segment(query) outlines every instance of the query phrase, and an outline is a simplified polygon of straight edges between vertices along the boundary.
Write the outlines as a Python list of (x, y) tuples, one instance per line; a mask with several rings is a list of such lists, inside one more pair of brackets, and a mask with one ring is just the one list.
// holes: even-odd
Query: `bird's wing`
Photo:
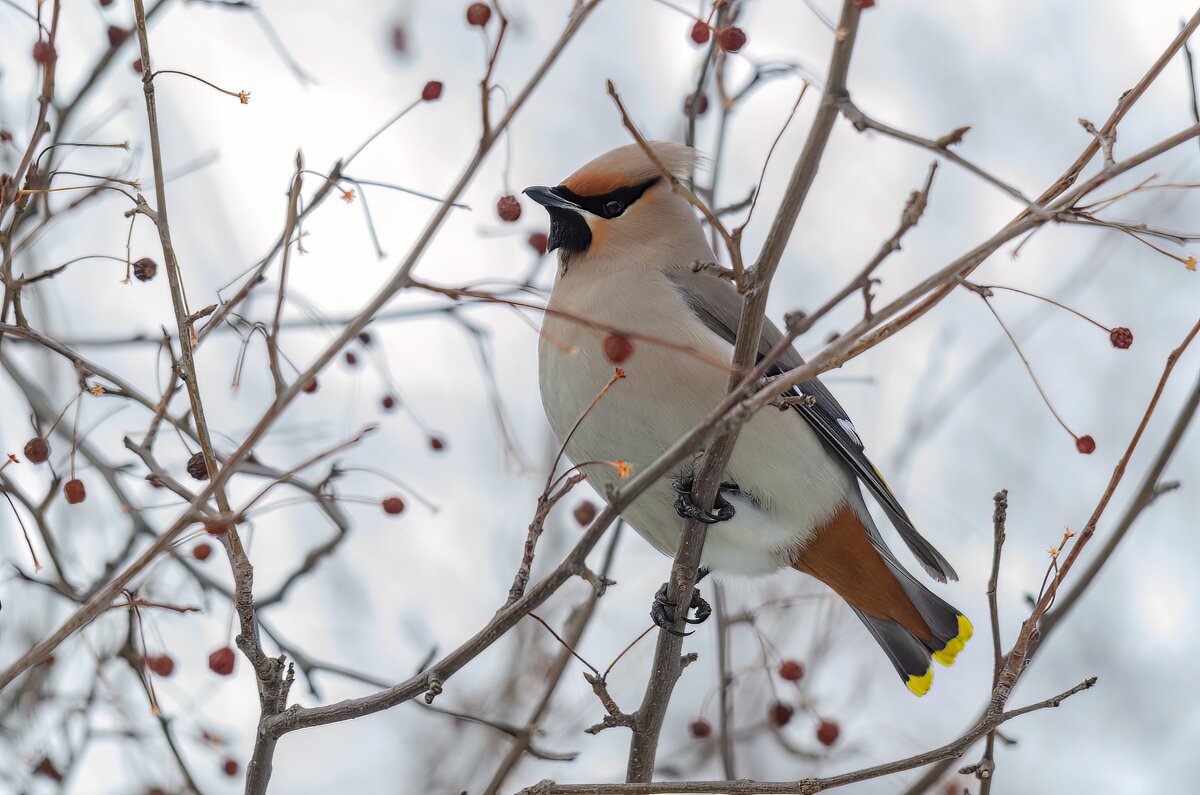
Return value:
[[(945, 558), (920, 534), (879, 472), (864, 454), (864, 446), (847, 414), (830, 392), (817, 378), (799, 384), (792, 393), (798, 396), (808, 396), (813, 400), (797, 403), (796, 410), (812, 426), (827, 449), (846, 465), (867, 487), (882, 507), (913, 554), (932, 577), (942, 582), (957, 579), (957, 574)], [(665, 273), (699, 319), (713, 332), (730, 343), (734, 343), (742, 306), (741, 296), (727, 281), (713, 274), (685, 267)], [(783, 336), (778, 327), (765, 318), (757, 354), (760, 361)], [(770, 374), (778, 374), (802, 365), (804, 361), (794, 347), (789, 347), (777, 361)]]

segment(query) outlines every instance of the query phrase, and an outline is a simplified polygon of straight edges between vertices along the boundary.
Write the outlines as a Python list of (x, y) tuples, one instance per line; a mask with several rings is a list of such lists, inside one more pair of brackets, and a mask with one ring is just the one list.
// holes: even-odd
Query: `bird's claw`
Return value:
[(727, 493), (739, 493), (741, 488), (735, 482), (724, 482), (720, 484), (714, 503), (715, 515), (708, 513), (694, 503), (691, 496), (694, 479), (690, 476), (678, 478), (674, 484), (674, 489), (677, 493), (675, 508), (678, 514), (684, 519), (694, 519), (699, 522), (709, 525), (729, 520), (735, 516), (735, 508), (722, 494)]
[[(676, 630), (671, 614), (676, 605), (668, 599), (668, 589), (669, 583), (664, 583), (655, 595), (650, 614), (653, 622), (657, 627), (679, 637), (683, 637), (694, 633)], [(696, 625), (704, 622), (711, 616), (712, 609), (709, 603), (700, 596), (698, 589), (693, 589), (692, 598), (688, 611), (695, 610), (695, 618), (690, 618), (685, 615), (683, 619), (686, 623)], [(698, 580), (707, 573), (707, 569), (701, 569), (701, 574)]]

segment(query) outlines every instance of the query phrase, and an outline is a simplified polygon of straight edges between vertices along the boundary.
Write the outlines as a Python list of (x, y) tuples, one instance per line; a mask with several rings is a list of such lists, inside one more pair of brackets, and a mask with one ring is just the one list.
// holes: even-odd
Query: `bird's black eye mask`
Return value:
[(619, 188), (604, 194), (592, 196), (582, 196), (563, 186), (550, 188), (540, 187), (528, 188), (525, 192), (532, 199), (545, 207), (552, 220), (548, 244), (549, 252), (559, 248), (574, 253), (579, 253), (587, 250), (591, 243), (592, 235), (586, 220), (580, 210), (605, 219), (617, 218), (662, 178), (656, 177), (640, 184)]

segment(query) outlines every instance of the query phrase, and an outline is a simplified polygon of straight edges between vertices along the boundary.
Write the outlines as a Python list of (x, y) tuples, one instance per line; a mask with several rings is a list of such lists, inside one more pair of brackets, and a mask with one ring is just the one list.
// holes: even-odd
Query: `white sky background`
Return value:
[[(1097, 440), (1096, 454), (1082, 457), (1054, 421), (981, 301), (961, 290), (913, 327), (826, 378), (916, 521), (956, 566), (962, 580), (940, 592), (975, 619), (976, 640), (920, 701), (899, 685), (889, 663), (842, 604), (820, 599), (765, 615), (762, 626), (783, 654), (812, 663), (807, 691), (819, 711), (841, 722), (843, 742), (820, 763), (786, 755), (768, 733), (741, 747), (738, 775), (781, 779), (840, 772), (934, 747), (957, 736), (982, 707), (990, 686), (991, 653), (984, 592), (991, 555), (991, 494), (1010, 489), (1009, 538), (1000, 586), (1005, 646), (1010, 645), (1064, 526), (1081, 530), (1141, 415), (1167, 354), (1195, 320), (1200, 275), (1114, 232), (1058, 227), (1039, 232), (1014, 261), (1003, 250), (976, 278), (1044, 293), (1136, 335), (1132, 349), (1117, 352), (1092, 325), (1017, 294), (994, 299), (1066, 422)], [(330, 367), (317, 394), (299, 399), (258, 455), (286, 467), (376, 421), (382, 429), (342, 460), (386, 470), (438, 505), (389, 520), (373, 505), (347, 505), (357, 524), (347, 544), (266, 620), (311, 656), (397, 681), (412, 674), (433, 644), (446, 652), (484, 624), (505, 598), (551, 447), (536, 392), (535, 333), (506, 309), (479, 308), (468, 317), (488, 330), (500, 387), (530, 469), (506, 458), (468, 335), (444, 318), (375, 325), (376, 350), (407, 399), (449, 445), (437, 455), (408, 414), (381, 415), (379, 367)], [(280, 231), (296, 149), (311, 169), (327, 170), (435, 78), (446, 82), (442, 101), (419, 107), (362, 153), (351, 173), (438, 194), (452, 185), (477, 139), (482, 47), (459, 2), (328, 2), (262, 0), (262, 7), (316, 86), (299, 86), (249, 15), (179, 2), (151, 30), (156, 67), (183, 69), (252, 96), (248, 107), (182, 77), (158, 80), (167, 172), (212, 152), (216, 162), (169, 185), (171, 222), (193, 308), (262, 255)], [(855, 102), (876, 119), (933, 138), (970, 123), (959, 153), (1034, 196), (1054, 180), (1087, 142), (1078, 117), (1101, 123), (1194, 10), (1188, 2), (881, 2), (864, 16), (848, 84)], [(1068, 623), (1042, 649), (1011, 703), (1037, 701), (1096, 674), (1099, 688), (1005, 727), (1019, 745), (999, 748), (996, 792), (1160, 792), (1199, 773), (1200, 721), (1187, 706), (1200, 696), (1188, 665), (1196, 638), (1199, 431), (1192, 429), (1165, 477), (1184, 484), (1150, 508)], [(499, 194), (556, 182), (595, 155), (629, 141), (603, 86), (612, 77), (641, 128), (654, 138), (681, 139), (683, 102), (699, 59), (685, 17), (648, 0), (605, 0), (513, 124), (508, 189), (503, 146), (492, 154), (451, 219), (421, 260), (417, 276), (445, 284), (522, 278), (534, 261), (524, 238), (547, 224), (529, 201), (518, 225), (501, 225), (492, 209)], [(771, 293), (770, 316), (817, 306), (861, 267), (892, 232), (907, 195), (923, 181), (930, 155), (840, 121)], [(288, 735), (278, 745), (273, 793), (370, 792), (480, 791), (496, 765), (494, 735), (404, 706), (378, 716)], [(367, 188), (386, 259), (376, 260), (358, 202), (328, 201), (305, 225), (307, 255), (292, 258), (291, 293), (328, 317), (352, 315), (389, 275), (434, 208), (427, 201)], [(230, 738), (230, 755), (246, 760), (258, 711), (252, 675), (239, 654), (237, 677), (219, 680), (206, 670), (207, 652), (227, 642), (228, 606), (213, 603), (203, 616), (148, 616), (148, 642), (174, 654), (178, 670), (158, 693), (185, 738), (202, 726)], [(173, 324), (165, 278), (123, 287), (119, 264), (94, 260), (49, 283), (29, 309), (35, 325), (68, 339), (146, 332)], [(1021, 208), (1003, 193), (944, 162), (924, 218), (881, 272), (883, 302), (992, 234)], [(583, 752), (574, 764), (525, 761), (507, 782), (620, 780), (629, 733), (582, 734), (603, 712), (573, 663), (559, 691), (543, 747)], [(615, 580), (579, 650), (604, 665), (645, 625), (650, 599), (670, 564), (627, 530), (616, 555)], [(229, 390), (239, 346), (229, 334), (202, 347), (199, 365), (211, 420), (229, 450), (265, 407), (271, 388), (261, 343), (252, 345), (240, 391)], [(746, 58), (798, 60), (821, 77), (831, 35), (801, 3), (755, 0), (745, 11)], [(800, 87), (795, 77), (762, 88), (733, 121), (722, 181), (725, 202), (745, 196)], [(702, 655), (677, 687), (659, 758), (691, 779), (721, 776), (715, 757), (701, 762), (684, 730), (713, 686), (713, 623), (685, 644)], [(262, 515), (250, 551), (264, 593), (331, 530), (314, 509), (299, 505)], [(72, 793), (129, 792), (174, 779), (163, 748), (101, 742), (74, 774)], [(36, 91), (32, 24), (0, 5), (0, 122), (26, 141)], [(1185, 66), (1175, 61), (1120, 126), (1119, 158), (1191, 124)], [(510, 1), (513, 26), (497, 74), (515, 92), (558, 34), (568, 0)], [(105, 199), (43, 239), (33, 260), (40, 269), (86, 253), (124, 254), (124, 205)], [(123, 521), (97, 482), (85, 511), (60, 505), (55, 526), (82, 583), (117, 542)], [(438, 703), (523, 722), (532, 698), (512, 710), (494, 690), (518, 646), (500, 644), (453, 678)], [(68, 608), (5, 579), (0, 585), (0, 665), (62, 621)], [(127, 65), (116, 67), (75, 123), (102, 122), (97, 140), (145, 140), (140, 82)], [(60, 82), (67, 97), (97, 56), (106, 23), (91, 1), (64, 0)], [(1094, 543), (1097, 549), (1130, 495), (1197, 371), (1195, 350), (1181, 363)], [(776, 151), (745, 246), (755, 252), (805, 137), (818, 96), (812, 92)], [(1165, 191), (1121, 203), (1109, 217), (1196, 232), (1197, 196)], [(646, 640), (612, 674), (612, 696), (629, 711), (639, 702), (654, 645)], [(145, 346), (86, 351), (151, 391), (157, 382), (152, 351)], [(0, 768), (33, 758), (58, 741), (36, 722), (0, 739)], [(1155, 171), (1171, 182), (1200, 182), (1194, 142), (1120, 181), (1126, 187)], [(134, 461), (119, 441), (146, 421), (128, 408), (89, 436), (113, 461)], [(795, 574), (732, 587), (735, 607), (811, 590)], [(737, 691), (738, 726), (760, 725), (769, 698), (762, 672), (747, 672)], [(64, 680), (120, 627), (114, 616), (63, 647)], [(213, 753), (187, 738), (184, 743), (205, 792), (235, 792)], [(23, 347), (21, 362), (65, 401), (74, 389), (70, 370)], [(190, 581), (162, 567), (143, 591), (188, 604), (199, 599)], [(538, 551), (544, 567), (578, 536), (565, 504)], [(25, 408), (0, 411), (3, 448), (18, 450), (30, 433)], [(99, 716), (110, 725), (149, 725), (144, 702), (133, 695)], [(806, 353), (859, 316), (854, 299), (802, 341)], [(0, 555), (27, 567), (19, 530), (6, 512), (0, 520)], [(301, 367), (330, 332), (292, 332), (284, 350)], [(958, 390), (931, 433), (910, 438), (910, 419)], [(586, 590), (575, 582), (539, 613), (557, 626)], [(379, 499), (395, 487), (362, 473), (344, 480), (344, 492)], [(318, 674), (324, 702), (367, 692), (362, 685)], [(785, 732), (796, 745), (815, 750), (812, 720), (800, 714)], [(150, 225), (138, 224), (132, 252), (162, 260)], [(732, 638), (744, 665), (758, 659), (755, 638), (743, 627)], [(898, 792), (903, 776), (848, 787), (848, 793)], [(394, 23), (405, 22), (411, 54), (399, 59), (389, 41)], [(92, 428), (113, 404), (89, 401), (79, 427)], [(152, 190), (149, 158), (135, 150), (133, 172)], [(25, 467), (20, 480), (40, 494), (47, 474)], [(132, 4), (118, 0), (105, 18), (129, 24)], [(125, 155), (85, 156), (77, 162), (113, 168)], [(394, 307), (434, 305), (435, 298), (404, 295)], [(522, 628), (549, 654), (555, 646), (533, 625)], [(274, 281), (252, 308), (268, 318)], [(813, 663), (814, 646), (828, 631), (833, 648)], [(137, 489), (145, 503), (171, 505), (160, 493)], [(700, 148), (712, 146), (712, 122), (700, 126)], [(299, 680), (292, 698), (317, 703)], [(3, 378), (0, 406), (18, 398)], [(166, 526), (173, 507), (150, 512)], [(835, 18), (837, 3), (817, 0)]]

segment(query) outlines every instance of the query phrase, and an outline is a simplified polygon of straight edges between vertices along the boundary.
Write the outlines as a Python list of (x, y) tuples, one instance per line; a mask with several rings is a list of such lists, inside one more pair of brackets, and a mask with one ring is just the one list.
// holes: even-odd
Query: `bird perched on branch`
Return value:
[[(639, 144), (632, 144), (600, 156), (554, 187), (530, 187), (524, 192), (550, 213), (549, 250), (559, 249), (559, 266), (539, 345), (541, 395), (548, 420), (570, 459), (581, 465), (600, 495), (616, 485), (621, 473), (602, 462), (618, 460), (643, 469), (701, 421), (726, 395), (742, 300), (734, 285), (702, 264), (717, 261), (695, 212)], [(765, 575), (790, 567), (823, 581), (848, 603), (887, 654), (910, 691), (921, 696), (932, 686), (932, 659), (949, 666), (972, 634), (970, 621), (910, 575), (888, 549), (868, 511), (859, 483), (865, 485), (924, 569), (939, 582), (958, 578), (949, 563), (917, 530), (863, 450), (863, 445), (846, 412), (816, 378), (793, 390), (787, 411), (760, 411), (741, 428), (712, 514), (690, 501), (694, 459), (650, 487), (621, 513), (658, 551), (674, 556), (685, 516), (708, 523), (701, 568), (736, 575)], [(686, 178), (698, 161), (695, 151), (680, 144), (650, 143), (657, 161), (677, 178)], [(657, 624), (673, 632), (664, 585), (652, 611)], [(783, 335), (767, 321), (758, 348), (760, 359)], [(776, 362), (775, 374), (801, 366), (802, 357), (792, 347)], [(694, 624), (708, 616), (707, 603), (696, 599)], [(599, 396), (614, 377), (614, 360), (625, 375)]]

